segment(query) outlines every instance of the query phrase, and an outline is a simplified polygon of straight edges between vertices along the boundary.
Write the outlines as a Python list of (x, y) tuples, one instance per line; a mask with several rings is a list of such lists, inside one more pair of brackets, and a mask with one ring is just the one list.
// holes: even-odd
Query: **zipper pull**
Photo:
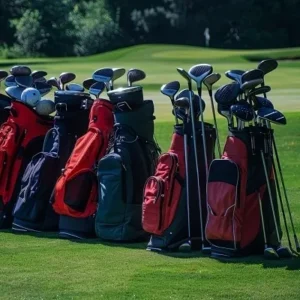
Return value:
[(122, 164), (122, 168), (123, 167), (126, 172), (127, 170), (127, 169), (125, 165), (126, 164)]

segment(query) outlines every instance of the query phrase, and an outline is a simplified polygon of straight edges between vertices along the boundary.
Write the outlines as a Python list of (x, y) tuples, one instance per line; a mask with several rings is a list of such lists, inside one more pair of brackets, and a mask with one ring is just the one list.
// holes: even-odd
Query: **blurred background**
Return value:
[(84, 56), (108, 51), (128, 46), (140, 44), (179, 44), (218, 48), (243, 49), (282, 48), (300, 46), (300, 36), (298, 32), (300, 17), (300, 0), (204, 0), (154, 0), (150, 1), (142, 0), (136, 1), (126, 0), (0, 0), (0, 54), (1, 58), (33, 57)]

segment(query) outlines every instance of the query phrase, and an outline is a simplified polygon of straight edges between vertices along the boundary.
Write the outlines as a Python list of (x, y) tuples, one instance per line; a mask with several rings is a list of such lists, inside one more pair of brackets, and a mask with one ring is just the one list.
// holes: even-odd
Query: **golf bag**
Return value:
[(270, 142), (270, 129), (260, 127), (249, 127), (242, 130), (231, 130), (226, 142), (222, 159), (215, 160), (211, 163), (207, 187), (208, 211), (206, 230), (206, 238), (211, 243), (213, 256), (236, 256), (263, 253), (264, 245), (259, 201), (261, 200), (265, 227), (268, 244), (277, 248), (280, 243), (277, 239), (274, 220), (271, 208), (271, 198), (268, 192), (267, 184), (262, 157), (263, 156), (265, 161), (267, 172), (269, 178), (271, 191), (280, 238), (282, 234), (279, 222), (279, 216), (271, 155), (272, 149)]
[(13, 229), (17, 231), (44, 231), (57, 230), (58, 227), (59, 217), (54, 211), (50, 202), (52, 197), (55, 184), (73, 149), (77, 139), (83, 135), (86, 131), (88, 126), (88, 119), (90, 108), (92, 103), (89, 94), (66, 91), (57, 91), (55, 94), (55, 101), (57, 113), (54, 119), (54, 127), (47, 132), (42, 151), (34, 156), (27, 167), (22, 180), (20, 192), (18, 195), (17, 203), (14, 210), (14, 216)]
[(46, 132), (53, 126), (53, 119), (50, 117), (43, 117), (37, 114), (34, 109), (19, 101), (13, 101), (12, 105), (9, 111), (10, 114), (6, 122), (1, 125), (0, 132), (0, 228), (10, 228), (12, 221), (12, 211), (20, 189), (20, 182), (25, 169), (33, 156), (41, 150)]
[(61, 237), (74, 237), (82, 238), (95, 236), (94, 223), (94, 217), (97, 207), (97, 197), (98, 185), (96, 173), (96, 166), (99, 160), (106, 154), (114, 123), (113, 110), (113, 106), (108, 100), (100, 99), (94, 102), (91, 111), (88, 132), (78, 140), (72, 153), (56, 184), (53, 205), (54, 209), (60, 216), (59, 228)]
[(98, 167), (99, 193), (99, 200), (95, 226), (97, 236), (105, 240), (118, 241), (135, 241), (144, 239), (146, 235), (142, 228), (141, 222), (142, 210), (143, 188), (146, 179), (153, 174), (156, 166), (158, 156), (160, 151), (154, 139), (154, 106), (151, 100), (142, 101), (139, 105), (134, 106), (128, 101), (116, 103), (115, 116), (114, 140), (109, 153), (105, 157), (100, 160)]
[[(190, 198), (189, 203), (191, 238), (192, 246), (195, 250), (201, 246), (201, 242), (200, 211), (197, 190), (196, 167), (193, 144), (191, 123), (183, 125), (175, 125), (174, 131), (170, 148), (168, 152), (160, 156), (156, 170), (155, 175), (149, 178), (146, 183), (144, 189), (143, 215), (142, 222), (144, 230), (152, 234), (147, 249), (157, 251), (166, 251), (175, 250), (182, 244), (188, 241), (188, 215), (187, 211), (186, 180), (187, 172), (189, 177), (189, 184)], [(203, 225), (205, 225), (206, 219), (206, 188), (204, 156), (202, 141), (201, 122), (196, 122), (197, 148), (200, 178), (201, 202)], [(216, 137), (215, 130), (212, 125), (205, 123), (205, 127), (208, 163), (210, 163), (214, 157), (214, 149)], [(188, 135), (188, 148), (189, 170), (185, 170), (184, 133)]]
[(5, 122), (6, 122), (9, 116), (10, 112), (9, 110), (11, 105), (11, 98), (2, 94), (0, 94), (0, 125), (1, 125)]

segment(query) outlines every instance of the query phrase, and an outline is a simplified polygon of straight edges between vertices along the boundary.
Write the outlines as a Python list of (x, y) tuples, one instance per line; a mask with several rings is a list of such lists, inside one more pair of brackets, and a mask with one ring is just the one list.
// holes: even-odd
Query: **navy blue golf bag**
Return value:
[(25, 171), (22, 180), (21, 188), (14, 211), (13, 230), (20, 232), (33, 231), (44, 231), (57, 230), (58, 226), (59, 216), (54, 212), (51, 204), (50, 204), (55, 184), (71, 153), (78, 138), (85, 134), (88, 126), (90, 108), (93, 102), (89, 94), (70, 91), (57, 91), (55, 94), (55, 103), (57, 112), (55, 118), (55, 126), (47, 132), (42, 151), (34, 156)]
[(115, 120), (114, 139), (109, 154), (100, 160), (98, 167), (99, 194), (98, 201), (98, 209), (96, 214), (95, 227), (97, 236), (105, 240), (116, 241), (135, 241), (146, 238), (146, 234), (143, 229), (141, 224), (143, 191), (144, 184), (148, 177), (153, 174), (156, 166), (158, 156), (160, 151), (157, 144), (154, 139), (154, 106), (151, 100), (132, 101), (132, 103), (129, 95), (128, 99), (115, 99), (111, 96), (111, 100), (115, 105)]
[[(206, 182), (204, 156), (201, 123), (197, 121), (196, 126), (196, 132), (197, 148), (200, 179), (201, 204), (203, 225), (200, 221), (200, 210), (197, 189), (196, 165), (193, 144), (193, 138), (191, 123), (175, 126), (171, 145), (168, 152), (160, 156), (154, 176), (150, 177), (147, 181), (144, 188), (143, 217), (142, 221), (144, 229), (152, 235), (146, 249), (156, 251), (173, 251), (177, 250), (179, 246), (189, 241), (188, 230), (188, 221), (190, 226), (190, 241), (193, 249), (198, 249), (202, 246), (201, 239), (201, 226), (205, 227), (207, 209), (206, 206)], [(215, 130), (211, 124), (205, 123), (205, 128), (208, 164), (214, 159), (214, 151), (216, 136)], [(184, 133), (187, 134), (189, 169), (185, 171)], [(189, 210), (190, 214), (188, 219), (186, 184), (187, 172), (189, 177)]]

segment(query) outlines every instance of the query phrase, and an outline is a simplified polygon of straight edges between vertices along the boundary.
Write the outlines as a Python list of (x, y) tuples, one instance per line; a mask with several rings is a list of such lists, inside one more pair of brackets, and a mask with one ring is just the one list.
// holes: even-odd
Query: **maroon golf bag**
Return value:
[[(207, 187), (207, 193), (208, 211), (206, 229), (206, 238), (211, 243), (213, 256), (238, 256), (242, 255), (263, 253), (264, 247), (260, 206), (261, 200), (264, 224), (268, 245), (277, 248), (280, 243), (277, 237), (271, 203), (271, 198), (273, 203), (280, 239), (282, 234), (280, 227), (278, 209), (271, 154), (272, 148), (270, 141), (271, 134), (270, 129), (258, 127), (249, 127), (242, 130), (231, 130), (227, 139), (222, 159), (215, 160), (211, 163)], [(271, 196), (269, 193), (264, 168), (265, 163), (270, 184)]]
[[(146, 183), (144, 189), (143, 215), (142, 222), (144, 230), (152, 234), (147, 249), (155, 251), (162, 251), (175, 250), (182, 244), (188, 241), (188, 221), (190, 222), (191, 237), (192, 247), (196, 249), (201, 246), (201, 225), (205, 227), (206, 217), (206, 186), (204, 156), (201, 135), (201, 123), (197, 121), (196, 126), (197, 145), (200, 179), (202, 215), (203, 225), (200, 221), (200, 211), (197, 191), (196, 168), (193, 145), (191, 124), (175, 126), (171, 145), (168, 152), (160, 156), (155, 175), (149, 178)], [(205, 123), (206, 138), (208, 162), (210, 163), (214, 157), (215, 134), (215, 130), (212, 125)], [(188, 135), (188, 148), (189, 170), (185, 170), (184, 133)], [(189, 188), (190, 194), (189, 207), (190, 215), (188, 220), (186, 189)], [(189, 187), (186, 186), (186, 180), (187, 172), (189, 177)]]

